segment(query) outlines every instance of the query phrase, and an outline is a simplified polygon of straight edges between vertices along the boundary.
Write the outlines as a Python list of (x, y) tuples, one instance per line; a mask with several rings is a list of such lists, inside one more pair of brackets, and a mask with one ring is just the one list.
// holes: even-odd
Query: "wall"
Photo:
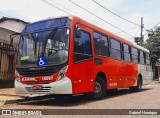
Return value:
[(0, 23), (0, 25), (1, 28), (7, 29), (14, 32), (21, 33), (21, 32), (26, 25), (25, 23), (14, 21), (16, 20), (6, 20)]
[[(26, 25), (25, 23), (14, 21), (16, 20), (7, 20), (0, 23), (0, 42), (9, 43), (10, 45), (10, 35), (14, 33), (21, 33), (23, 29)], [(13, 44), (16, 46), (18, 45), (19, 40), (19, 36), (14, 36)]]
[[(15, 33), (15, 32), (7, 30), (7, 29), (0, 28), (0, 42), (1, 42), (5, 43), (10, 44), (10, 35), (14, 33)], [(14, 36), (14, 40), (13, 43), (16, 47), (18, 44), (19, 40), (19, 36)]]
[(2, 22), (0, 22), (0, 88), (5, 88), (14, 87), (14, 81), (13, 77), (15, 65), (16, 55), (16, 48), (13, 48), (16, 47), (17, 47), (19, 42), (19, 36), (14, 36), (13, 43), (14, 46), (8, 45), (9, 43), (10, 45), (10, 35), (12, 35), (14, 33), (21, 33), (26, 24), (22, 22), (18, 22), (14, 20), (6, 20)]

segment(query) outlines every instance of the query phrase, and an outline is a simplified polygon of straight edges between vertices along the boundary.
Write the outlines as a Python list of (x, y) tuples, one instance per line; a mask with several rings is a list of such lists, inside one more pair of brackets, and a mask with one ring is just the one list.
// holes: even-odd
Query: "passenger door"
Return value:
[(77, 38), (75, 34), (74, 39), (74, 55), (73, 70), (73, 74), (75, 82), (78, 84), (78, 93), (88, 92), (93, 90), (93, 84), (94, 86), (93, 79), (93, 58), (92, 45), (91, 41), (92, 37), (91, 35), (92, 31), (91, 29), (85, 26), (81, 25), (78, 24), (78, 28), (80, 28), (80, 37)]

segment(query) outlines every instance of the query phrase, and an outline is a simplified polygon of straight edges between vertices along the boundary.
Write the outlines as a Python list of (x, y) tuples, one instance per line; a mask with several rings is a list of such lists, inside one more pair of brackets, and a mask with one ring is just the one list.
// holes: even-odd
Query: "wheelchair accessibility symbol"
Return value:
[(46, 57), (40, 57), (42, 58), (38, 58), (38, 66), (42, 66), (46, 65)]

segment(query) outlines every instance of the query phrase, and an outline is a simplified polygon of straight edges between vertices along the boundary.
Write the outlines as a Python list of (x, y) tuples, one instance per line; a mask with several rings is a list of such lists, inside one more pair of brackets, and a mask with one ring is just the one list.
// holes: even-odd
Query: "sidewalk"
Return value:
[(0, 89), (0, 106), (3, 105), (14, 103), (27, 101), (34, 100), (41, 100), (47, 97), (49, 98), (53, 96), (51, 96), (42, 94), (37, 94), (39, 95), (35, 94), (34, 95), (26, 94), (28, 95), (23, 95), (19, 96), (21, 95), (16, 95), (15, 90), (15, 88), (6, 88), (4, 89)]
[(4, 89), (0, 89), (0, 105), (2, 105), (10, 103), (15, 103), (17, 101), (21, 101), (25, 100), (26, 97), (30, 97), (30, 95), (26, 95), (20, 96), (16, 95), (15, 90), (15, 88), (6, 88)]

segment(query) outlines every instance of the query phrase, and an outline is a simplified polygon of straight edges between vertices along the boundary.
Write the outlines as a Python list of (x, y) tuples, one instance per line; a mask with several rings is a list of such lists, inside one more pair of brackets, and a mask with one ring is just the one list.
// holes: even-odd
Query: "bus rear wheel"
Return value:
[(139, 75), (137, 82), (137, 86), (128, 88), (132, 91), (136, 92), (140, 92), (142, 89), (142, 80), (140, 76)]
[(98, 100), (106, 97), (106, 83), (101, 77), (97, 77), (94, 85), (94, 91), (92, 93), (88, 93), (86, 94), (88, 98), (94, 100)]

